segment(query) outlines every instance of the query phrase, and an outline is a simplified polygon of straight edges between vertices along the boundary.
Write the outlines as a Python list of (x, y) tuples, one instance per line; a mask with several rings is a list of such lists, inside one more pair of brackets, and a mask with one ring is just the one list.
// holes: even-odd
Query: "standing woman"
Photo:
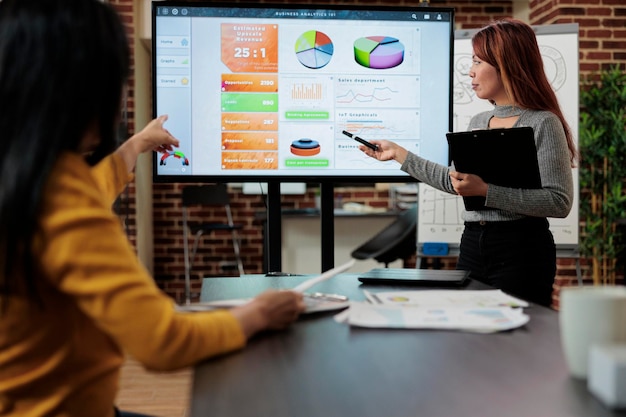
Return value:
[(23, 416), (112, 417), (120, 413), (114, 408), (120, 368), (127, 352), (149, 369), (170, 370), (186, 367), (204, 359), (242, 348), (250, 336), (265, 329), (281, 329), (293, 322), (304, 308), (301, 295), (288, 291), (270, 291), (260, 295), (246, 305), (229, 310), (188, 314), (177, 311), (171, 298), (161, 292), (138, 259), (110, 205), (131, 178), (138, 154), (151, 150), (170, 150), (179, 143), (163, 127), (166, 115), (156, 119), (116, 150), (116, 133), (123, 87), (129, 72), (129, 51), (124, 27), (113, 8), (97, 0), (1, 0), (0, 5), (0, 251), (0, 416)]
[(452, 167), (443, 166), (424, 159), (389, 141), (371, 141), (379, 146), (378, 152), (360, 145), (363, 153), (382, 161), (396, 159), (401, 165), (401, 169), (417, 179), (443, 191), (462, 196), (486, 196), (485, 210), (463, 212), (465, 225), (461, 240), (457, 268), (471, 271), (471, 277), (516, 296), (541, 305), (550, 306), (556, 267), (556, 250), (552, 234), (549, 228), (548, 217), (565, 218), (572, 208), (573, 192), (572, 167), (576, 160), (576, 151), (572, 135), (546, 76), (536, 37), (532, 28), (524, 22), (512, 18), (494, 22), (477, 32), (472, 39), (473, 63), (469, 73), (476, 96), (489, 101), (495, 106), (492, 110), (477, 114), (470, 121), (469, 130), (528, 126), (533, 127), (542, 184), (541, 189), (514, 189), (486, 183), (476, 175), (458, 172)]

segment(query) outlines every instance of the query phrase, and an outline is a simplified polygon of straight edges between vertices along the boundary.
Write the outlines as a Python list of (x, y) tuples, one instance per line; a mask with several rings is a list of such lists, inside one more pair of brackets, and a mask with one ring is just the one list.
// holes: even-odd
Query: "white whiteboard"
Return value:
[[(554, 89), (562, 109), (572, 131), (574, 139), (578, 141), (579, 97), (578, 40), (578, 24), (558, 24), (534, 27), (544, 62), (545, 71)], [(462, 198), (439, 191), (420, 182), (418, 194), (419, 209), (418, 214), (418, 244), (425, 242), (444, 242), (458, 246), (463, 229), (463, 222), (461, 216), (463, 205)], [(472, 57), (471, 37), (476, 31), (458, 30), (455, 34), (453, 72), (453, 131), (466, 131), (471, 118), (474, 114), (493, 108), (487, 100), (477, 98), (471, 88), (471, 80), (468, 74)], [(574, 194), (573, 208), (568, 217), (564, 219), (549, 218), (550, 227), (557, 245), (577, 247), (579, 236), (579, 197), (578, 170), (573, 168)]]

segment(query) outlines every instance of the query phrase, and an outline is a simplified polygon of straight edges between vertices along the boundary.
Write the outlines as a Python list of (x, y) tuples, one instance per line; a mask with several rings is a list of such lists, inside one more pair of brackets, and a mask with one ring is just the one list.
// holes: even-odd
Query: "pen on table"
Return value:
[(363, 290), (363, 292), (367, 300), (372, 304), (382, 304), (382, 302), (379, 297), (375, 294), (370, 292), (367, 290)]
[(285, 277), (298, 276), (302, 276), (302, 274), (292, 273), (285, 272), (279, 271), (269, 271), (271, 272), (267, 272), (265, 276), (268, 277)]

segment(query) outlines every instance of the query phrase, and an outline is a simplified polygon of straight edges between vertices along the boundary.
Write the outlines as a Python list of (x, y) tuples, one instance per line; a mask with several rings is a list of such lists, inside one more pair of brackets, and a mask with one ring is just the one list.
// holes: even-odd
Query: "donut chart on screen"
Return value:
[(296, 41), (295, 48), (296, 57), (303, 66), (313, 69), (318, 69), (327, 65), (330, 61), (334, 51), (334, 47), (330, 38), (324, 33), (315, 30), (311, 30), (302, 34)]
[(401, 64), (404, 58), (404, 45), (396, 38), (385, 36), (370, 36), (357, 39), (354, 43), (354, 53), (355, 61), (363, 67), (377, 69), (386, 69), (395, 67)]

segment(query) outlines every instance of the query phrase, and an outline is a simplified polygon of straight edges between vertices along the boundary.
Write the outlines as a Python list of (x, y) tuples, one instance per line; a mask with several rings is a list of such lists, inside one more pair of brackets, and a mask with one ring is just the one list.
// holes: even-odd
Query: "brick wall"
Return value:
[(613, 65), (619, 64), (622, 68), (626, 68), (626, 2), (622, 0), (531, 0), (530, 23), (534, 25), (542, 25), (562, 23), (578, 23), (579, 29), (580, 71), (582, 77), (586, 76), (603, 69), (607, 69)]
[[(626, 66), (626, 7), (621, 0), (530, 0), (529, 24), (544, 25), (556, 23), (578, 23), (580, 27), (580, 63), (581, 77), (616, 63)], [(177, 300), (182, 300), (184, 271), (183, 260), (180, 194), (183, 184), (155, 184), (153, 189), (154, 203), (154, 262), (155, 278), (159, 285)], [(235, 221), (244, 224), (242, 249), (246, 271), (250, 273), (261, 272), (263, 242), (260, 225), (254, 219), (255, 213), (265, 209), (263, 197), (246, 195), (231, 190)], [(484, 0), (464, 1), (450, 1), (430, 0), (432, 6), (455, 7), (458, 28), (478, 28), (491, 20), (513, 15), (513, 2)], [(200, 276), (221, 275), (226, 273), (218, 268), (221, 261), (233, 259), (229, 235), (212, 235), (207, 238), (196, 262), (193, 285), (196, 289), (200, 286)], [(342, 194), (344, 201), (356, 201), (374, 205), (387, 205), (389, 197), (387, 191), (379, 191), (372, 188), (342, 188), (337, 185), (336, 192)], [(559, 258), (554, 306), (558, 306), (558, 288), (575, 283), (576, 272), (573, 260)], [(130, 238), (135, 240), (134, 190), (131, 186), (118, 211), (126, 223)], [(112, 0), (112, 4), (118, 9), (128, 28), (129, 36), (134, 36), (133, 0)], [(284, 206), (299, 208), (314, 206), (314, 193), (312, 188), (305, 196), (282, 196)], [(361, 1), (365, 4), (395, 4), (405, 6), (418, 5), (420, 1), (374, 1)], [(134, 92), (131, 79), (131, 88), (129, 92), (129, 117), (133, 131)], [(219, 212), (196, 213), (203, 217), (220, 216)], [(443, 268), (454, 268), (454, 261), (443, 260)], [(586, 272), (587, 263), (582, 260), (583, 271)], [(416, 262), (413, 258), (406, 266), (412, 266)], [(343, 3), (338, 0), (327, 3)], [(347, 2), (359, 4), (358, 0)], [(433, 264), (433, 259), (424, 261)]]
[[(181, 208), (180, 197), (181, 191), (187, 184), (155, 184), (153, 196), (154, 200), (154, 216), (155, 278), (160, 286), (178, 300), (182, 299), (184, 288), (184, 264)], [(265, 199), (263, 195), (243, 195), (239, 189), (231, 189), (229, 190), (234, 221), (244, 225), (240, 235), (242, 239), (241, 251), (246, 273), (263, 273), (263, 244), (262, 225), (256, 216), (266, 210)], [(222, 269), (223, 264), (232, 264), (234, 257), (230, 233), (211, 233), (205, 238), (197, 253), (192, 274), (192, 288), (195, 292), (199, 291), (202, 276), (221, 276), (236, 275), (237, 271), (230, 268)], [(334, 189), (335, 195), (341, 195), (343, 201), (352, 201), (374, 206), (389, 206), (389, 193), (385, 190), (377, 190), (373, 187), (352, 187), (335, 184)], [(307, 188), (306, 195), (281, 195), (281, 206), (285, 208), (315, 208), (315, 184)], [(217, 209), (203, 209), (190, 212), (190, 221), (222, 221), (225, 217), (223, 210)], [(415, 266), (415, 259), (409, 261)]]

